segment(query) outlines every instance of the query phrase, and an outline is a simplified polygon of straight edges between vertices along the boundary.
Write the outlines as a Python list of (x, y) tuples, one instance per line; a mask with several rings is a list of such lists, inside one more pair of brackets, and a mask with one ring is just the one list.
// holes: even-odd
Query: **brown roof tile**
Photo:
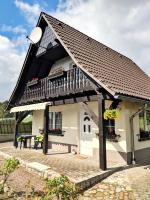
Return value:
[(91, 38), (77, 30), (62, 22), (44, 13), (43, 15), (51, 27), (55, 32), (55, 34), (59, 37), (60, 41), (78, 65), (80, 67), (95, 78), (98, 83), (105, 84), (106, 88), (114, 94), (118, 93), (142, 98), (150, 100), (150, 80), (149, 76), (144, 73), (133, 61), (108, 47), (97, 41)]

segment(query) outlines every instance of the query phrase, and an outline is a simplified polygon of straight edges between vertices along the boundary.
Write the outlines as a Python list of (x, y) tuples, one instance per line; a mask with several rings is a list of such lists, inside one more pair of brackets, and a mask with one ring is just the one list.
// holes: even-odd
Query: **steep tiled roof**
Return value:
[(144, 73), (132, 60), (124, 56), (108, 47), (97, 41), (91, 38), (77, 30), (62, 22), (44, 13), (43, 14), (44, 18), (45, 18), (49, 25), (54, 31), (56, 35), (69, 54), (74, 60), (78, 66), (84, 70), (102, 86), (106, 89), (112, 94), (120, 94), (132, 96), (150, 100), (150, 80), (149, 76)]

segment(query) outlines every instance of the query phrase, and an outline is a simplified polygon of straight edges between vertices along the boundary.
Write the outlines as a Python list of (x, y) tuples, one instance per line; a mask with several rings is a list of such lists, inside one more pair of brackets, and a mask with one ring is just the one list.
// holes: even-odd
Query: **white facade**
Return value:
[[(99, 141), (98, 137), (96, 133), (98, 133), (98, 128), (95, 123), (91, 120), (90, 122), (91, 126), (91, 132), (87, 139), (83, 135), (83, 124), (84, 126), (83, 119), (83, 114), (84, 112), (79, 103), (75, 103), (77, 104), (73, 104), (54, 106), (50, 106), (49, 109), (50, 112), (62, 112), (62, 130), (65, 131), (64, 136), (53, 135), (49, 135), (49, 140), (52, 144), (52, 148), (56, 150), (67, 151), (68, 149), (67, 145), (72, 145), (72, 150), (75, 149), (79, 153), (90, 156), (97, 160), (99, 159)], [(123, 161), (126, 154), (131, 151), (131, 133), (130, 128), (129, 117), (139, 109), (140, 105), (136, 103), (122, 102), (118, 105), (119, 118), (115, 120), (115, 132), (121, 136), (118, 142), (113, 142), (107, 141), (107, 157), (112, 160), (112, 156), (115, 161)], [(33, 111), (33, 117), (32, 134), (39, 134), (39, 128), (43, 128), (44, 111), (42, 110), (40, 111)], [(144, 141), (139, 142), (137, 135), (139, 132), (139, 117), (137, 116), (134, 120), (135, 147), (135, 151), (136, 150), (142, 149), (150, 147), (150, 140)], [(93, 102), (88, 102), (88, 106), (94, 111), (97, 116), (98, 114), (98, 105), (97, 100)], [(106, 107), (110, 107), (111, 101), (106, 101)], [(77, 145), (77, 149), (75, 146), (73, 145)]]

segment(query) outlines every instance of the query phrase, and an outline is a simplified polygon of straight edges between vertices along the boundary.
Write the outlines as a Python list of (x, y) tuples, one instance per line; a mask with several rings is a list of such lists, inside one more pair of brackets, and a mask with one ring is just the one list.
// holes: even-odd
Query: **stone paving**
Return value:
[[(117, 166), (113, 167), (113, 168), (106, 171), (103, 171), (99, 169), (99, 163), (87, 157), (80, 155), (73, 155), (66, 152), (60, 152), (52, 150), (49, 150), (48, 155), (43, 155), (42, 151), (40, 150), (28, 149), (29, 148), (15, 149), (12, 145), (12, 143), (1, 143), (0, 146), (0, 155), (2, 155), (6, 157), (9, 156), (15, 157), (20, 160), (21, 164), (25, 167), (30, 171), (37, 172), (40, 176), (45, 177), (52, 178), (59, 175), (60, 174), (62, 174), (68, 177), (72, 182), (76, 184), (76, 186), (83, 187), (81, 188), (86, 189), (88, 187), (93, 185), (109, 175), (114, 171), (118, 169)], [(45, 165), (41, 168), (48, 168), (47, 170), (43, 170), (39, 169), (38, 168), (38, 171), (36, 166), (42, 165), (40, 164)]]
[[(150, 161), (146, 161), (139, 166), (130, 167), (126, 167), (118, 172), (115, 173), (84, 192), (83, 196), (80, 197), (80, 200), (107, 200), (111, 199), (116, 200), (150, 200)], [(25, 186), (26, 182), (30, 179), (33, 185), (37, 190), (42, 189), (43, 185), (42, 179), (34, 173), (27, 172), (22, 166), (14, 173), (9, 181), (12, 186), (15, 187), (15, 190), (22, 190)], [(85, 173), (97, 172), (98, 169), (94, 163), (90, 163), (87, 167), (85, 160), (83, 162), (79, 162), (77, 158), (75, 160), (76, 164), (74, 167), (74, 163), (70, 157), (70, 161), (65, 160), (64, 163), (71, 161), (71, 165), (69, 168), (69, 172), (72, 171), (74, 177), (81, 173), (81, 177), (87, 174)], [(56, 169), (58, 162), (60, 165), (57, 170), (63, 173), (63, 168), (59, 156), (50, 156), (51, 160), (43, 158), (41, 153), (39, 153), (38, 162), (44, 163), (51, 163), (53, 169)], [(23, 159), (24, 155), (28, 161), (37, 161), (37, 151), (35, 156), (34, 151), (27, 150), (17, 150), (18, 153)], [(2, 145), (0, 147), (0, 151), (6, 152), (12, 155), (14, 155), (13, 149)], [(0, 163), (1, 161), (1, 155), (0, 157)], [(64, 158), (62, 156), (62, 161)], [(74, 173), (74, 168), (76, 169)], [(30, 153), (27, 152), (30, 151)]]
[(97, 199), (107, 200), (111, 199), (116, 200), (150, 200), (150, 171), (149, 167), (142, 165), (144, 166), (137, 166), (128, 168), (115, 173), (93, 187), (88, 190), (84, 192), (84, 196), (80, 198), (82, 199), (80, 200), (88, 200), (92, 199), (99, 200)]
[[(100, 199), (105, 200), (113, 199), (115, 200), (120, 199), (126, 200), (131, 199), (131, 200), (135, 199), (134, 196), (132, 189), (128, 186), (128, 180), (124, 181), (124, 176), (122, 176), (122, 172), (118, 173), (120, 174), (113, 175), (93, 187), (92, 188), (85, 191), (82, 196), (79, 197), (79, 200), (91, 200), (95, 199), (96, 200)], [(27, 183), (30, 181), (30, 183), (35, 189), (35, 191), (42, 191), (44, 187), (44, 183), (42, 179), (38, 176), (36, 174), (30, 173), (24, 168), (23, 167), (19, 167), (10, 177), (8, 181), (8, 185), (15, 191), (19, 193), (25, 192)], [(0, 165), (3, 163), (4, 159), (1, 155), (0, 158)], [(5, 198), (0, 195), (0, 200), (5, 200), (3, 199)]]
[[(146, 166), (139, 166), (131, 168), (125, 168), (125, 169), (115, 173), (94, 186), (84, 192), (82, 196), (80, 196), (79, 200), (149, 200), (150, 198), (150, 168), (147, 164)], [(30, 180), (31, 184), (35, 187), (36, 190), (42, 190), (44, 186), (44, 183), (42, 179), (37, 175), (33, 173), (28, 172), (25, 168), (21, 167), (15, 171), (11, 176), (9, 179), (9, 184), (16, 192), (25, 191), (27, 182)], [(4, 159), (1, 155), (0, 158), (0, 165), (1, 165)], [(0, 196), (0, 200), (4, 200), (4, 198)]]
[(0, 146), (0, 152), (13, 156), (17, 158), (25, 161), (29, 163), (32, 162), (37, 162), (45, 165), (50, 166), (51, 169), (61, 174), (63, 174), (73, 179), (81, 179), (86, 177), (84, 176), (90, 176), (96, 173), (101, 173), (101, 171), (99, 168), (98, 163), (93, 162), (88, 160), (89, 159), (84, 159), (84, 157), (79, 157), (75, 155), (62, 153), (57, 154), (57, 152), (51, 153), (51, 155), (44, 155), (40, 152), (32, 149), (15, 149), (12, 145), (11, 143), (1, 143)]

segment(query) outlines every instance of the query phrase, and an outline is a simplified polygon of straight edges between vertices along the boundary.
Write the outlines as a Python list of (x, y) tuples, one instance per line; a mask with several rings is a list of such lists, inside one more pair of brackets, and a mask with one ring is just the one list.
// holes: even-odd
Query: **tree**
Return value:
[(5, 102), (0, 102), (0, 118), (12, 118), (13, 117), (13, 113), (8, 113), (10, 112), (5, 110), (7, 106), (8, 102), (9, 101), (3, 101)]

